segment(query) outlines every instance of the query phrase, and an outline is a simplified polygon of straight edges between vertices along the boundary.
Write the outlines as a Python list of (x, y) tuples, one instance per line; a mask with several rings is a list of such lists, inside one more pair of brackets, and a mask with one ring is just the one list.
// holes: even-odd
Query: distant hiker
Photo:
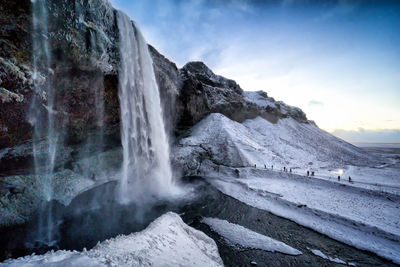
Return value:
[(240, 177), (240, 171), (237, 169), (234, 170), (234, 171), (237, 177)]
[(265, 169), (266, 169), (266, 165), (264, 164)]
[(273, 170), (273, 165), (271, 165), (271, 169)]
[(350, 181), (348, 182), (352, 182), (352, 180), (350, 176), (349, 176), (348, 180)]
[(307, 176), (309, 176), (309, 171), (307, 171)]
[(256, 168), (256, 164), (255, 163), (254, 168)]
[(311, 176), (314, 176), (314, 171), (312, 171)]
[(340, 176), (338, 176), (338, 181), (340, 181)]
[(292, 173), (292, 168), (290, 168), (290, 173)]

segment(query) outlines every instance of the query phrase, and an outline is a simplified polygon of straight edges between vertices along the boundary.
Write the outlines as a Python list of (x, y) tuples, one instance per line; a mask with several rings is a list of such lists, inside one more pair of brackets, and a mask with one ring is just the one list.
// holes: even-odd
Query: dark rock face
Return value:
[(31, 125), (25, 120), (25, 116), (28, 106), (31, 83), (29, 69), (31, 54), (30, 19), (31, 15), (30, 8), (30, 0), (7, 1), (2, 0), (0, 6), (0, 98), (0, 149), (6, 147), (12, 146), (31, 137)]
[[(104, 127), (103, 131), (108, 134), (119, 133), (116, 126), (119, 121), (118, 85), (117, 72), (118, 53), (117, 44), (118, 32), (115, 20), (114, 9), (105, 1), (71, 1), (57, 0), (48, 2), (48, 38), (50, 50), (51, 64), (51, 72), (42, 73), (44, 79), (56, 88), (56, 111), (58, 121), (63, 121), (68, 132), (67, 142), (75, 143), (84, 141), (92, 132)], [(32, 70), (32, 27), (31, 0), (20, 0), (18, 1), (6, 1), (1, 4), (0, 69), (0, 98), (1, 102), (0, 117), (0, 149), (13, 146), (32, 138), (32, 128), (27, 119), (32, 97), (35, 93), (33, 89)], [(98, 110), (95, 99), (96, 94), (104, 97), (104, 109), (109, 112), (100, 126), (96, 119)], [(42, 105), (37, 105), (38, 112), (45, 113), (46, 100), (42, 99)]]
[(176, 99), (179, 92), (180, 82), (179, 77), (179, 73), (176, 64), (170, 61), (161, 54), (153, 47), (149, 44), (149, 50), (152, 57), (153, 61), (154, 70), (156, 78), (160, 93), (160, 98), (162, 102), (163, 114), (167, 133), (173, 133), (177, 118)]
[(258, 92), (261, 101), (266, 101), (271, 103), (271, 105), (264, 106), (248, 100), (245, 93), (235, 81), (223, 77), (215, 74), (202, 62), (191, 62), (186, 64), (183, 68), (179, 70), (180, 78), (182, 84), (177, 99), (177, 109), (176, 113), (178, 114), (177, 129), (182, 130), (189, 128), (211, 113), (221, 113), (233, 120), (241, 122), (247, 119), (252, 119), (258, 116), (262, 116), (272, 122), (276, 122), (279, 118), (292, 117), (299, 121), (308, 123), (306, 116), (300, 109), (286, 105), (282, 102), (276, 102), (273, 98), (269, 98), (265, 92)]

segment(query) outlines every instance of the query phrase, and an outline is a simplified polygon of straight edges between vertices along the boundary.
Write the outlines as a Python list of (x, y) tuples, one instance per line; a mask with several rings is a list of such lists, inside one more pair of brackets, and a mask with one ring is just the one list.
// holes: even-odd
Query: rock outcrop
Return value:
[(202, 62), (191, 62), (186, 64), (183, 68), (179, 70), (181, 85), (177, 99), (177, 130), (183, 130), (189, 128), (211, 113), (220, 113), (235, 121), (240, 122), (260, 116), (270, 121), (275, 123), (281, 118), (292, 117), (300, 122), (309, 123), (304, 113), (299, 108), (291, 107), (281, 102), (276, 102), (273, 98), (269, 98), (266, 92), (244, 92), (240, 86), (234, 81), (215, 74)]

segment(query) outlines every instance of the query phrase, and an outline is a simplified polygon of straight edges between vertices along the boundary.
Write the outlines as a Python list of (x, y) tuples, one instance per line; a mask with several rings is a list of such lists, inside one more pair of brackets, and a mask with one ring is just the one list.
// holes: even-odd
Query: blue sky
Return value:
[(243, 89), (248, 91), (263, 90), (276, 99), (301, 108), (322, 128), (350, 141), (363, 141), (371, 130), (374, 135), (368, 135), (371, 142), (400, 142), (399, 132), (400, 128), (400, 1), (327, 1), (285, 0), (281, 1), (219, 0), (153, 0), (112, 0), (114, 5), (129, 15), (137, 22), (148, 42), (180, 67), (190, 60), (203, 60), (214, 72), (237, 81)]

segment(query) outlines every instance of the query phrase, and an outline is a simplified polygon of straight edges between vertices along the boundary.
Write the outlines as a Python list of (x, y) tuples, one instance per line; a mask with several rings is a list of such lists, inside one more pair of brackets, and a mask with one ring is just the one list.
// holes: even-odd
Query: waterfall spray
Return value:
[[(29, 115), (29, 120), (34, 127), (33, 138), (33, 147), (34, 159), (35, 177), (41, 185), (42, 193), (46, 201), (51, 201), (53, 194), (53, 176), (59, 135), (55, 128), (55, 117), (54, 112), (55, 94), (51, 82), (51, 78), (52, 73), (51, 66), (51, 57), (48, 39), (48, 18), (47, 13), (46, 0), (32, 0), (32, 29), (33, 27), (32, 42), (33, 80), (35, 93), (32, 100)], [(52, 218), (52, 207), (40, 209), (40, 213), (38, 225), (38, 231), (36, 239), (43, 243), (50, 244), (54, 241), (53, 225)]]
[(122, 172), (120, 182), (119, 198), (122, 203), (133, 200), (138, 200), (149, 195), (165, 196), (169, 194), (172, 188), (172, 174), (169, 156), (169, 146), (163, 120), (159, 90), (155, 78), (152, 60), (146, 43), (141, 33), (127, 15), (122, 12), (118, 12), (117, 18), (120, 37), (119, 46), (121, 64), (119, 74), (119, 92), (121, 119), (121, 137), (123, 149), (123, 157)]

